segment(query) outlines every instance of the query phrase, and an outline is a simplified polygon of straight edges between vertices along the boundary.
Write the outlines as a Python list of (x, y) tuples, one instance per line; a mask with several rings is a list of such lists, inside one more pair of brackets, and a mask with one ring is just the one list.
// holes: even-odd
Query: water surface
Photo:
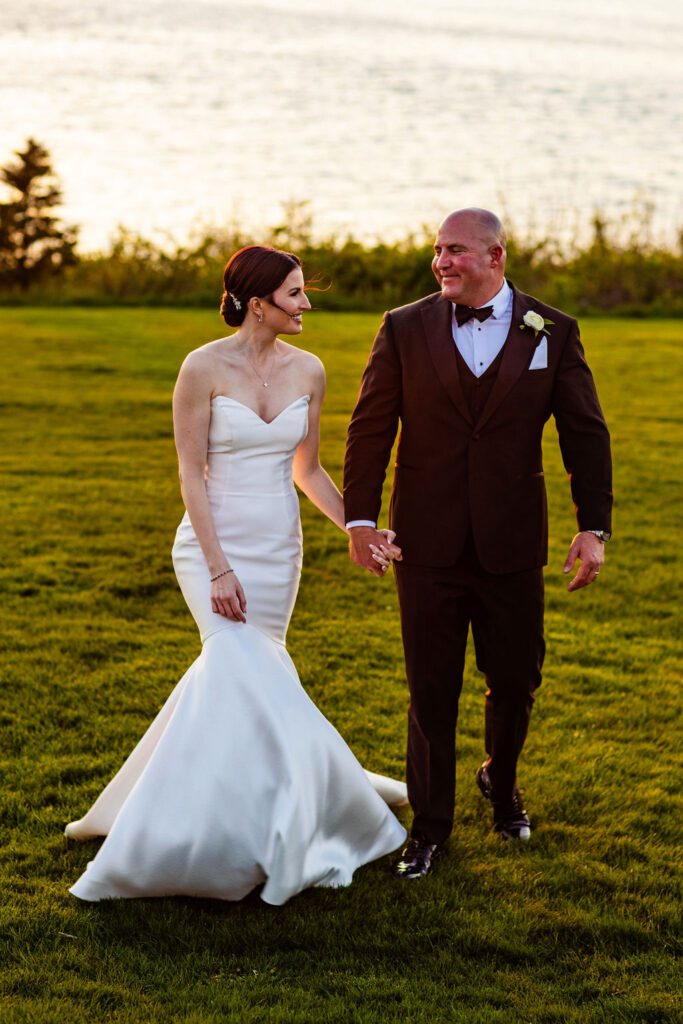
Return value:
[(144, 233), (161, 231), (183, 240), (194, 225), (235, 219), (252, 226), (278, 221), (284, 200), (309, 200), (317, 230), (394, 238), (438, 219), (453, 207), (471, 204), (505, 207), (518, 227), (566, 232), (600, 206), (612, 217), (622, 216), (639, 193), (655, 205), (655, 231), (670, 238), (683, 222), (679, 180), (683, 153), (682, 23), (679, 0), (600, 0), (527, 0), (462, 2), (385, 0), (191, 0), (3, 0), (0, 18), (0, 162), (32, 133), (50, 149), (64, 186), (68, 220), (81, 224), (84, 247), (104, 245), (120, 222)]

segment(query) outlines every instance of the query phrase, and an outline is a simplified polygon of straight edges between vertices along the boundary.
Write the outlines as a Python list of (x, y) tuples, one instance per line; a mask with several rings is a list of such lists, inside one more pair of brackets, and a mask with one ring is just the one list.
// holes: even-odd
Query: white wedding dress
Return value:
[(264, 901), (279, 905), (308, 886), (347, 886), (356, 868), (398, 848), (406, 833), (387, 805), (406, 801), (405, 784), (364, 772), (344, 741), (307, 696), (285, 647), (285, 635), (298, 588), (302, 554), (298, 499), (292, 480), (292, 457), (307, 431), (309, 395), (298, 398), (269, 423), (243, 404), (222, 395), (212, 401), (206, 484), (218, 537), (246, 593), (247, 623), (235, 623), (211, 611), (209, 573), (187, 513), (178, 528), (172, 555), (180, 586), (200, 630), (204, 649), (174, 689), (141, 741), (83, 819), (67, 825), (66, 835), (79, 840), (107, 836), (94, 859), (70, 891), (81, 900), (96, 901), (104, 898), (180, 895), (238, 900), (261, 884)]

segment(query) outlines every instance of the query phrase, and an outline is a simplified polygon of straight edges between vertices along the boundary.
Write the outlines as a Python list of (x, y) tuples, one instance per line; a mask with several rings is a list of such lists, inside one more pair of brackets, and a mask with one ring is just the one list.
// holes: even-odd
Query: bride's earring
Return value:
[(260, 315), (259, 313), (258, 322), (261, 323), (262, 323), (264, 318), (262, 312)]

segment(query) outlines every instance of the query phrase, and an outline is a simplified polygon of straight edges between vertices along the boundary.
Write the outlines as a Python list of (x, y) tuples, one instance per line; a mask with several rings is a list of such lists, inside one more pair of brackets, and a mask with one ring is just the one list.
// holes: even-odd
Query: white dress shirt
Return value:
[[(469, 368), (476, 377), (482, 376), (498, 355), (504, 344), (508, 333), (512, 317), (513, 293), (505, 279), (500, 290), (485, 306), (493, 305), (493, 312), (485, 321), (480, 322), (473, 318), (459, 328), (455, 316), (455, 304), (453, 304), (452, 321), (452, 333), (457, 348)], [(368, 520), (354, 520), (345, 524), (347, 529), (358, 526), (376, 527), (376, 522)]]
[(471, 372), (478, 378), (483, 374), (497, 357), (505, 342), (512, 319), (513, 292), (505, 280), (500, 290), (485, 306), (493, 305), (493, 313), (482, 323), (473, 318), (459, 327), (455, 317), (455, 305), (453, 306), (452, 331), (456, 346)]

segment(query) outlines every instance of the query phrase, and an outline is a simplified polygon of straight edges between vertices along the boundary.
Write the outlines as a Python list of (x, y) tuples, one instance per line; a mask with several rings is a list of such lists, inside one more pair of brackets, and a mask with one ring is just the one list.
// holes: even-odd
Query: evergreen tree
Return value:
[(67, 266), (76, 262), (75, 248), (77, 240), (77, 229), (73, 227), (62, 227), (52, 211), (61, 203), (62, 194), (56, 183), (47, 150), (33, 139), (29, 138), (23, 151), (15, 153), (19, 160), (0, 169), (0, 178), (14, 193), (7, 202), (0, 203), (0, 283), (4, 286), (19, 286), (23, 291), (36, 281), (49, 275), (59, 274)]

